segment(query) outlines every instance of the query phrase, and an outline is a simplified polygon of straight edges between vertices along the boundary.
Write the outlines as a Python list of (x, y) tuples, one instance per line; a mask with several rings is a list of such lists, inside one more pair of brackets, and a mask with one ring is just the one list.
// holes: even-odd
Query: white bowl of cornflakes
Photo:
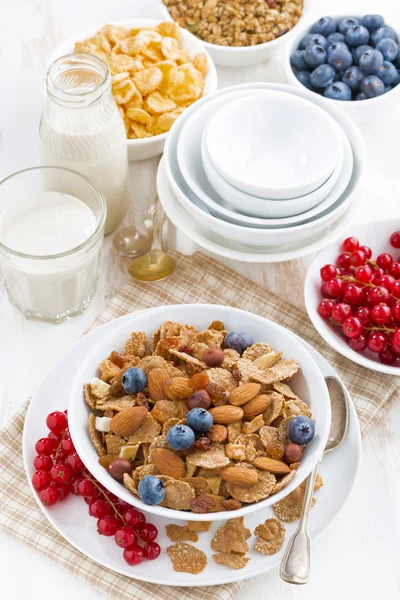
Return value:
[(142, 160), (162, 154), (166, 137), (172, 125), (181, 112), (201, 97), (217, 90), (217, 73), (211, 57), (204, 49), (202, 42), (189, 32), (170, 21), (166, 22), (152, 19), (131, 19), (88, 29), (75, 34), (58, 46), (50, 58), (50, 63), (62, 56), (75, 51), (86, 52), (98, 56), (108, 65), (112, 78), (112, 86), (113, 94), (124, 120), (127, 133), (128, 156), (130, 161)]

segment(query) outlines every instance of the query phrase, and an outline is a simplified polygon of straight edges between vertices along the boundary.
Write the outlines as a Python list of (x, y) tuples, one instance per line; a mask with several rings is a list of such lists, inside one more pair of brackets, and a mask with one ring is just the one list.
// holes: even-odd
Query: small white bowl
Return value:
[(291, 199), (311, 193), (321, 186), (331, 175), (340, 157), (340, 142), (337, 128), (333, 119), (323, 110), (311, 102), (296, 96), (269, 90), (264, 96), (249, 96), (229, 103), (218, 111), (210, 121), (204, 134), (207, 151), (214, 167), (225, 180), (238, 189), (250, 195), (277, 200)]
[[(247, 505), (235, 512), (235, 517), (243, 516), (271, 505), (286, 496), (306, 478), (321, 456), (327, 439), (330, 427), (330, 401), (326, 385), (320, 370), (307, 350), (287, 329), (252, 313), (227, 306), (200, 304), (163, 306), (141, 313), (133, 313), (130, 318), (110, 333), (104, 336), (83, 359), (81, 365), (72, 382), (68, 410), (70, 433), (78, 453), (85, 465), (97, 480), (118, 497), (141, 510), (173, 519), (186, 520), (204, 520), (204, 514), (198, 514), (156, 506), (147, 505), (130, 493), (122, 484), (118, 482), (99, 464), (97, 453), (88, 433), (88, 417), (90, 410), (83, 398), (83, 384), (91, 380), (96, 374), (99, 364), (113, 350), (122, 351), (126, 340), (131, 332), (137, 330), (145, 331), (148, 339), (163, 321), (170, 320), (191, 325), (200, 330), (206, 329), (214, 319), (222, 320), (229, 331), (246, 331), (257, 341), (264, 341), (283, 353), (285, 358), (292, 357), (297, 359), (302, 369), (291, 378), (291, 385), (295, 393), (309, 406), (316, 424), (316, 435), (306, 448), (295, 478), (283, 490), (257, 503)], [(228, 517), (226, 512), (207, 514), (207, 519), (214, 521), (224, 520)]]
[(340, 157), (336, 166), (332, 174), (325, 183), (316, 190), (307, 195), (292, 199), (282, 201), (270, 200), (250, 195), (245, 193), (230, 185), (217, 171), (214, 167), (207, 151), (203, 136), (202, 149), (202, 162), (207, 177), (211, 185), (224, 200), (235, 209), (247, 216), (252, 216), (260, 218), (285, 218), (297, 216), (302, 217), (305, 213), (318, 205), (330, 194), (337, 182), (343, 168), (344, 150), (343, 143), (341, 143), (341, 148)]
[[(210, 56), (205, 49), (201, 41), (185, 29), (181, 28), (181, 35), (182, 45), (191, 58), (200, 53), (206, 53), (208, 61), (208, 70), (205, 80), (203, 95), (204, 96), (213, 92), (217, 89), (218, 83), (216, 68)], [(165, 142), (169, 132), (148, 138), (133, 140), (127, 138), (128, 157), (130, 161), (138, 161), (153, 157), (162, 154)], [(93, 37), (102, 27), (104, 23), (96, 27), (92, 27), (83, 31), (78, 32), (60, 44), (53, 52), (49, 60), (49, 65), (60, 57), (73, 52), (75, 43)], [(138, 28), (152, 26), (157, 26), (162, 20), (135, 18), (111, 22), (114, 25), (129, 28)]]
[[(244, 67), (260, 63), (280, 53), (282, 48), (307, 18), (309, 11), (309, 0), (304, 0), (303, 13), (299, 20), (293, 28), (286, 33), (272, 41), (253, 46), (243, 46), (239, 47), (225, 46), (210, 43), (203, 41), (202, 44), (217, 65), (228, 67)], [(165, 20), (172, 20), (168, 10), (160, 0), (160, 9), (164, 16)]]
[[(345, 111), (355, 122), (360, 123), (372, 122), (376, 120), (379, 115), (384, 115), (388, 112), (398, 108), (400, 97), (400, 84), (388, 92), (378, 97), (359, 101), (340, 101), (326, 98), (322, 95), (308, 89), (297, 79), (290, 62), (291, 55), (294, 51), (299, 49), (300, 43), (305, 36), (310, 33), (312, 25), (320, 18), (316, 15), (312, 20), (308, 20), (308, 24), (303, 25), (297, 29), (295, 35), (291, 37), (289, 44), (285, 47), (283, 64), (287, 82), (305, 91), (310, 100), (317, 96), (324, 102), (331, 105), (333, 104)], [(347, 17), (362, 18), (358, 15), (350, 14), (346, 15), (331, 15), (336, 19)], [(398, 42), (400, 39), (400, 30), (391, 24), (388, 25), (395, 31)]]
[(396, 230), (396, 219), (386, 219), (379, 221), (375, 221), (358, 225), (352, 225), (351, 229), (344, 233), (341, 239), (325, 248), (315, 257), (308, 270), (304, 286), (304, 299), (308, 314), (314, 326), (325, 341), (338, 352), (353, 362), (369, 369), (383, 373), (400, 376), (400, 363), (396, 366), (385, 365), (380, 362), (376, 355), (368, 350), (361, 353), (352, 350), (343, 334), (336, 328), (320, 317), (317, 311), (318, 305), (323, 298), (320, 291), (322, 283), (320, 276), (320, 268), (326, 264), (335, 264), (337, 256), (341, 251), (342, 242), (349, 235), (357, 237), (361, 244), (367, 244), (371, 249), (374, 256), (386, 252), (393, 254), (394, 249), (389, 244), (390, 235)]

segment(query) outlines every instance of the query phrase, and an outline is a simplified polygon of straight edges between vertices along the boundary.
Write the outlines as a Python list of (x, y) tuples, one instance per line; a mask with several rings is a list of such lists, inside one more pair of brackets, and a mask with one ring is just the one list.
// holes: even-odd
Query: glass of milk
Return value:
[(37, 167), (17, 172), (0, 182), (0, 273), (11, 302), (28, 318), (57, 323), (85, 310), (94, 293), (97, 283), (106, 215), (106, 205), (103, 195), (87, 178), (73, 171), (55, 167)]
[(123, 120), (115, 102), (111, 90), (111, 78), (107, 65), (98, 57), (84, 53), (75, 53), (61, 57), (50, 66), (46, 79), (47, 97), (40, 124), (40, 149), (42, 165), (68, 168), (83, 174), (98, 188), (103, 195), (107, 204), (106, 234), (115, 230), (121, 222), (126, 213), (128, 205), (128, 165), (126, 132)]

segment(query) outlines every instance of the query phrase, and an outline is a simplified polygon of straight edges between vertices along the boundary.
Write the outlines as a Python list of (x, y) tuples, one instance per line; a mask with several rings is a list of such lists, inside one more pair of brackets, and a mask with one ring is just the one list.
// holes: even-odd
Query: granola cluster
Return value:
[(164, 4), (175, 21), (201, 39), (212, 44), (227, 46), (252, 46), (271, 41), (291, 30), (302, 15), (304, 0), (163, 0)]
[[(227, 332), (222, 322), (214, 321), (206, 331), (198, 331), (190, 325), (167, 321), (147, 341), (145, 332), (132, 332), (122, 353), (114, 351), (100, 364), (98, 376), (84, 386), (84, 397), (91, 410), (89, 418), (89, 433), (99, 456), (99, 462), (134, 495), (139, 497), (139, 488), (143, 478), (156, 480), (159, 485), (148, 493), (156, 497), (162, 487), (162, 501), (153, 502), (169, 508), (202, 514), (240, 509), (245, 504), (258, 502), (279, 491), (293, 479), (301, 459), (302, 448), (297, 446), (300, 453), (295, 461), (287, 450), (293, 445), (288, 438), (287, 427), (294, 417), (312, 417), (308, 407), (293, 391), (287, 383), (300, 367), (295, 359), (283, 357), (264, 342), (252, 343), (241, 353), (226, 346)], [(207, 431), (193, 433), (193, 443), (182, 451), (168, 444), (168, 432), (178, 426), (187, 426), (194, 405), (207, 410), (214, 424)], [(127, 394), (126, 377), (133, 369), (143, 382), (141, 391)]]

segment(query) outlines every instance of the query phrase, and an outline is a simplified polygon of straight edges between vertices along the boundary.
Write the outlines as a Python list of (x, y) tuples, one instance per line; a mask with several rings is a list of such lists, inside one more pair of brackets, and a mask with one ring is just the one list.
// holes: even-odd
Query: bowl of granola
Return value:
[(307, 9), (305, 0), (201, 0), (194, 2), (187, 0), (160, 0), (161, 8), (166, 18), (171, 18), (202, 41), (204, 47), (217, 65), (232, 67), (243, 67), (258, 63), (270, 58), (271, 54), (292, 36), (292, 32), (296, 30), (298, 23), (303, 22)]
[(92, 28), (73, 35), (57, 47), (50, 59), (50, 64), (62, 56), (75, 51), (93, 54), (103, 60), (110, 70), (113, 95), (125, 124), (127, 136), (128, 158), (132, 161), (146, 159), (162, 153), (167, 135), (174, 122), (183, 111), (201, 97), (217, 90), (217, 75), (214, 63), (201, 42), (188, 31), (170, 20), (166, 22), (152, 19), (130, 19)]
[(226, 518), (229, 510), (241, 516), (275, 503), (287, 495), (306, 478), (322, 454), (330, 428), (330, 401), (324, 379), (311, 356), (287, 329), (254, 314), (225, 306), (199, 304), (166, 306), (132, 314), (130, 319), (101, 340), (84, 359), (73, 380), (68, 410), (70, 431), (76, 449), (89, 471), (110, 491), (128, 504), (155, 514), (183, 520), (219, 520)]

